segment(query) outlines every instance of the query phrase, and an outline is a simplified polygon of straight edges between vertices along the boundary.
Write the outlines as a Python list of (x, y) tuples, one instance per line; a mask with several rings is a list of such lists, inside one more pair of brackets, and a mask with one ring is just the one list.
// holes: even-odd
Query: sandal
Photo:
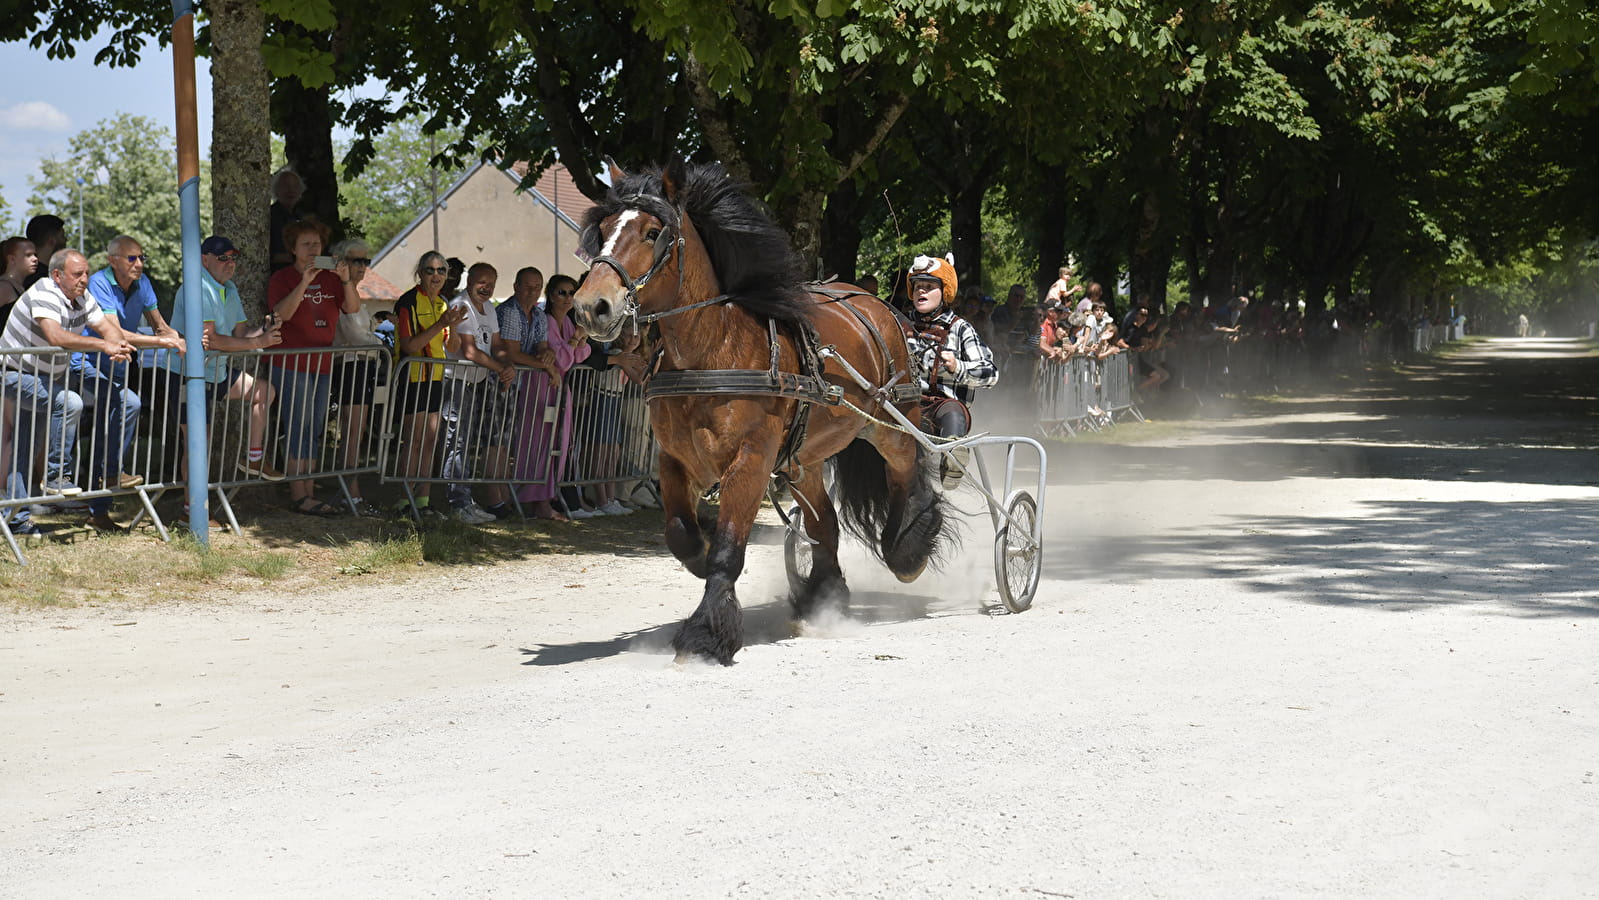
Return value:
[(288, 507), (290, 511), (298, 514), (321, 517), (334, 517), (339, 515), (337, 509), (323, 501), (311, 496), (306, 496)]

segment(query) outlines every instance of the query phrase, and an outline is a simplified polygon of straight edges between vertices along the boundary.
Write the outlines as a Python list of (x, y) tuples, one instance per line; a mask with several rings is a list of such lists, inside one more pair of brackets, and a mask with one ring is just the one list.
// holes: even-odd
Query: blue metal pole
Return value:
[(193, 0), (173, 0), (174, 19), (172, 36), (177, 133), (177, 151), (183, 269), (182, 287), (185, 315), (181, 327), (186, 343), (183, 371), (187, 412), (186, 448), (188, 461), (187, 502), (191, 535), (203, 546), (209, 546), (207, 423), (206, 419), (201, 282), (198, 125), (194, 56)]

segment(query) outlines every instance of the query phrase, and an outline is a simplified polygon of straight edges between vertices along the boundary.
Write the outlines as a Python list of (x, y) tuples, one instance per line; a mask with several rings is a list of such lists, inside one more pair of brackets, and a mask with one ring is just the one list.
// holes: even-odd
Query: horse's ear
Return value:
[(678, 194), (685, 185), (687, 180), (686, 165), (681, 155), (674, 155), (671, 161), (667, 166), (662, 177), (663, 191), (668, 202), (674, 205), (678, 203)]
[(610, 179), (613, 186), (619, 183), (626, 178), (626, 174), (618, 163), (611, 156), (605, 155), (604, 160), (607, 167)]

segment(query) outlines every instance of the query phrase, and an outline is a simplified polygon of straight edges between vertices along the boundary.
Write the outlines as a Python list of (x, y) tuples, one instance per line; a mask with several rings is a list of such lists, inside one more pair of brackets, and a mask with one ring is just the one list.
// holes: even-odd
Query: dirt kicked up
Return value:
[(669, 630), (696, 602), (699, 584), (663, 553), (564, 555), (453, 570), (444, 577), (316, 595), (236, 595), (134, 610), (39, 609), (6, 615), (0, 638), (0, 896), (863, 896), (1589, 896), (1599, 878), (1590, 835), (1599, 810), (1599, 596), (1592, 573), (1599, 508), (1595, 363), (1586, 344), (1486, 341), (1398, 377), (1178, 429), (1149, 445), (1053, 445), (1044, 579), (1031, 612), (996, 617), (988, 535), (975, 523), (965, 558), (909, 587), (857, 554), (846, 560), (855, 615), (793, 633), (782, 603), (782, 552), (769, 529), (740, 583), (751, 639), (733, 668), (673, 663)]

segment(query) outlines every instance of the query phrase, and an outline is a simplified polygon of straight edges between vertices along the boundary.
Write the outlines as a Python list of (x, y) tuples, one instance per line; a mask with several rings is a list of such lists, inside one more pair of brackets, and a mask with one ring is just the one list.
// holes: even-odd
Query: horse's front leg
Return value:
[(797, 620), (809, 621), (818, 609), (830, 607), (841, 612), (848, 608), (849, 592), (838, 561), (839, 525), (836, 511), (827, 493), (824, 475), (825, 465), (819, 463), (806, 468), (805, 477), (791, 485), (791, 491), (799, 504), (805, 532), (815, 543), (810, 546), (811, 569), (802, 585), (797, 585), (789, 599)]
[(708, 575), (707, 561), (708, 544), (698, 519), (698, 490), (691, 482), (686, 468), (674, 457), (663, 451), (658, 454), (662, 506), (665, 520), (664, 537), (668, 547), (692, 574), (703, 579)]
[(720, 507), (708, 555), (705, 592), (699, 607), (682, 625), (672, 643), (680, 660), (690, 654), (711, 658), (724, 665), (731, 665), (735, 654), (742, 648), (742, 616), (735, 592), (735, 584), (744, 566), (746, 546), (775, 457), (775, 441), (746, 439), (721, 478)]

